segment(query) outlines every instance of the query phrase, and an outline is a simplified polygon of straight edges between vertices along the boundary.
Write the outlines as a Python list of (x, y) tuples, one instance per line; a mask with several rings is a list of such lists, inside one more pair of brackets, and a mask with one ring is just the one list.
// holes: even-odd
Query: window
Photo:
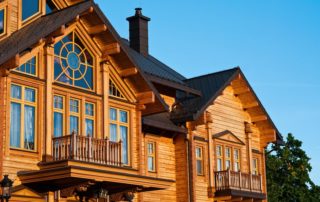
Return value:
[(112, 96), (124, 99), (124, 97), (120, 91), (119, 91), (117, 87), (111, 79), (109, 81), (109, 95)]
[(56, 95), (54, 97), (54, 133), (54, 137), (60, 137), (63, 135), (64, 127), (64, 97)]
[(222, 171), (223, 169), (223, 163), (221, 162), (223, 162), (222, 158), (223, 160), (222, 153), (222, 146), (218, 145), (216, 148), (217, 165), (217, 171)]
[(37, 93), (35, 89), (28, 87), (15, 84), (12, 84), (11, 87), (10, 120), (10, 148), (19, 148), (29, 150), (35, 150), (35, 141), (36, 129), (35, 125), (36, 121), (36, 95)]
[(259, 174), (258, 165), (258, 159), (257, 158), (253, 158), (252, 163), (252, 171), (254, 175), (258, 175)]
[(238, 171), (236, 172), (240, 171), (240, 153), (239, 149), (234, 149), (234, 154), (233, 152), (234, 156), (234, 171)]
[(17, 71), (27, 74), (31, 75), (35, 75), (38, 73), (36, 72), (37, 66), (37, 58), (36, 56), (32, 58), (25, 63), (15, 69)]
[(5, 22), (6, 19), (5, 18), (6, 13), (4, 8), (1, 8), (0, 11), (0, 35), (4, 34), (5, 32), (6, 23)]
[(231, 148), (229, 147), (225, 147), (225, 169), (231, 169)]
[(89, 102), (85, 103), (85, 127), (86, 135), (89, 136), (93, 137), (94, 135), (94, 113), (95, 115), (94, 108), (95, 108), (93, 103), (87, 103)]
[(196, 147), (196, 167), (197, 175), (202, 175), (204, 174), (203, 169), (203, 151), (202, 147)]
[(21, 8), (22, 14), (21, 13), (22, 21), (25, 21), (30, 18), (36, 14), (40, 12), (40, 4), (39, 0), (21, 0), (22, 10)]
[(110, 126), (109, 124), (110, 132), (110, 140), (116, 142), (121, 140), (122, 142), (122, 163), (124, 164), (128, 164), (129, 162), (128, 149), (128, 139), (129, 115), (127, 111), (122, 110), (114, 108), (110, 108), (109, 111)]
[(88, 50), (83, 44), (80, 39), (75, 32), (72, 32), (57, 43), (55, 44), (54, 49), (55, 56), (54, 63), (54, 79), (59, 82), (64, 83), (68, 85), (90, 90), (93, 90), (93, 64), (94, 58)]
[(53, 0), (46, 0), (46, 14), (52, 13), (53, 12), (57, 10), (57, 9), (55, 5), (52, 1)]
[(236, 171), (240, 171), (240, 167), (241, 155), (240, 157), (241, 150), (238, 148), (237, 148), (230, 146), (221, 145), (217, 145), (216, 148), (216, 167), (217, 171), (227, 170), (228, 169)]
[(156, 143), (154, 142), (148, 142), (147, 145), (147, 150), (148, 166), (148, 171), (151, 172), (156, 172), (155, 162), (156, 154), (156, 150), (155, 152), (156, 147)]
[(69, 116), (69, 133), (70, 133), (74, 132), (78, 134), (79, 132), (79, 126), (80, 114), (80, 110), (79, 105), (80, 107), (80, 101), (76, 99), (70, 99), (69, 104), (70, 109), (69, 110), (70, 115)]

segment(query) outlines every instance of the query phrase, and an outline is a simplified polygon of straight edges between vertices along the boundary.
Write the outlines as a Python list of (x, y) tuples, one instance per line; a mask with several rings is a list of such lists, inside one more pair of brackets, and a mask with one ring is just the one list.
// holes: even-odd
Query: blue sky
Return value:
[(246, 0), (230, 0), (226, 1), (220, 0), (203, 0), (199, 1), (191, 0), (180, 1), (164, 0), (159, 1), (135, 0), (95, 0), (121, 36), (128, 38), (128, 24), (125, 18), (134, 14), (134, 7), (143, 7), (143, 14), (151, 18), (149, 25), (149, 45), (150, 53), (187, 77), (191, 77), (234, 67), (240, 66), (281, 133), (285, 135), (290, 132), (297, 138), (303, 141), (303, 148), (311, 159), (313, 170), (310, 177), (320, 186), (320, 102), (320, 1), (316, 0), (270, 0), (266, 1)]

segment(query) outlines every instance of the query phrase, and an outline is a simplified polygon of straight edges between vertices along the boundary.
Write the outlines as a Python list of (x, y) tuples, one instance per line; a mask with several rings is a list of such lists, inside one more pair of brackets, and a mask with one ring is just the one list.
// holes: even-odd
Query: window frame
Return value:
[[(157, 154), (156, 149), (157, 149), (156, 142), (151, 140), (148, 140), (146, 146), (147, 144), (147, 165), (146, 163), (147, 167), (147, 171), (152, 173), (156, 173), (157, 171), (156, 156), (157, 156), (156, 152)], [(153, 168), (153, 170), (149, 170), (149, 158), (150, 156), (153, 160), (152, 161), (154, 170)], [(152, 145), (153, 149), (153, 153), (149, 153), (149, 144)]]
[[(216, 166), (215, 165), (216, 171), (220, 170), (218, 168), (218, 159), (220, 159), (222, 164), (221, 165), (221, 170), (219, 171), (223, 171), (227, 170), (226, 161), (229, 160), (230, 162), (230, 168), (229, 166), (230, 171), (240, 172), (242, 167), (241, 164), (242, 159), (241, 158), (241, 153), (242, 149), (241, 146), (236, 146), (232, 144), (226, 144), (221, 142), (217, 142), (215, 145), (215, 155), (214, 153), (215, 158), (215, 162)], [(234, 151), (237, 150), (239, 151), (239, 160), (235, 162), (234, 155)], [(226, 148), (229, 148), (230, 150), (230, 157), (228, 158), (226, 158)], [(237, 171), (235, 171), (234, 167), (235, 163), (237, 162), (239, 163), (239, 170)], [(222, 152), (220, 156), (217, 155), (217, 147), (221, 147), (221, 152)]]
[[(38, 75), (39, 61), (38, 54), (34, 54), (36, 55), (33, 55), (29, 58), (26, 60), (25, 61), (25, 62), (18, 67), (12, 70), (14, 70), (14, 71), (19, 73), (22, 74), (23, 74), (34, 77), (38, 77)], [(29, 62), (29, 61), (33, 59), (34, 57), (35, 59), (35, 74), (27, 73), (28, 72), (18, 70), (18, 68), (19, 68), (23, 65), (24, 65)]]
[[(260, 175), (260, 160), (259, 156), (255, 155), (252, 156), (252, 162), (251, 160), (252, 166), (252, 174), (255, 175)], [(256, 164), (254, 164), (254, 162), (256, 159)], [(256, 168), (254, 168), (254, 165), (256, 165)]]
[[(87, 132), (86, 129), (86, 121), (87, 119), (93, 121), (93, 134), (91, 134), (91, 137), (95, 137), (96, 130), (95, 126), (96, 128), (96, 107), (95, 103), (87, 101), (85, 101), (84, 106), (85, 104), (84, 118), (85, 124), (84, 128), (85, 126), (85, 132)], [(88, 115), (86, 112), (86, 105), (89, 104), (93, 106), (93, 115)], [(87, 136), (88, 138), (88, 134), (84, 134)]]
[[(11, 82), (10, 85), (10, 106), (10, 120), (11, 118), (11, 103), (16, 103), (20, 104), (20, 111), (21, 109), (20, 116), (20, 147), (17, 147), (11, 146), (10, 141), (11, 135), (10, 128), (9, 131), (9, 147), (10, 149), (26, 151), (31, 152), (37, 152), (38, 128), (37, 124), (38, 116), (38, 99), (39, 101), (38, 94), (38, 89), (32, 86), (30, 86), (13, 82)], [(25, 124), (25, 106), (29, 106), (34, 107), (34, 148), (33, 150), (24, 148), (25, 146), (24, 138), (25, 138), (24, 130)], [(11, 89), (13, 85), (18, 86), (21, 88), (21, 99), (13, 98), (12, 97), (11, 93)], [(25, 100), (25, 90), (26, 88), (34, 90), (35, 96), (35, 100), (34, 102), (28, 101)]]
[(0, 2), (0, 11), (3, 10), (4, 12), (3, 28), (3, 33), (0, 33), (0, 38), (7, 34), (7, 12), (8, 8), (7, 7), (6, 2)]
[[(67, 135), (65, 134), (66, 124), (67, 126), (65, 119), (66, 121), (66, 97), (62, 95), (58, 94), (53, 94), (53, 112), (52, 116), (53, 114), (53, 120), (52, 118), (53, 123), (53, 127), (52, 132), (53, 132), (52, 137), (55, 137), (54, 130), (54, 114), (55, 112), (63, 114), (62, 115), (62, 120), (63, 118), (62, 125), (62, 136)], [(62, 109), (56, 108), (55, 109), (54, 103), (55, 105), (54, 98), (57, 97), (55, 96), (63, 98), (62, 99)]]
[(36, 17), (42, 13), (42, 4), (43, 0), (37, 0), (39, 1), (38, 6), (38, 12), (35, 13), (27, 18), (23, 20), (22, 18), (23, 12), (23, 8), (22, 1), (24, 0), (19, 0), (19, 20), (21, 23), (21, 25), (24, 25), (31, 21), (31, 20), (36, 18)]
[[(203, 150), (204, 152), (203, 146), (196, 146), (195, 149), (196, 165), (196, 172), (198, 176), (204, 176), (204, 155)], [(198, 161), (200, 161), (201, 169), (199, 173), (198, 166)], [(198, 148), (200, 152), (200, 156), (196, 155), (199, 153), (197, 152)]]
[[(117, 140), (115, 141), (119, 142), (121, 139), (121, 133), (120, 129), (122, 125), (123, 126), (127, 128), (127, 150), (128, 154), (127, 155), (128, 161), (127, 165), (126, 163), (121, 163), (124, 164), (122, 165), (129, 166), (131, 162), (131, 156), (130, 158), (131, 151), (130, 153), (131, 138), (131, 134), (130, 127), (131, 121), (130, 116), (131, 118), (130, 112), (129, 110), (112, 105), (109, 105), (108, 109), (109, 115), (108, 119), (109, 129), (110, 131), (110, 125), (112, 124), (116, 125), (117, 129)], [(127, 123), (121, 122), (120, 119), (120, 111), (123, 111), (127, 113)], [(115, 109), (117, 113), (117, 117), (116, 120), (111, 120), (110, 115), (110, 109)], [(108, 137), (111, 142), (111, 132), (109, 131)]]
[[(75, 131), (77, 135), (81, 135), (81, 124), (82, 122), (81, 115), (82, 108), (81, 105), (82, 107), (81, 103), (82, 105), (81, 99), (76, 98), (71, 96), (68, 100), (69, 104), (68, 106), (69, 106), (68, 112), (69, 112), (68, 116), (69, 122), (68, 121), (69, 125), (68, 131), (70, 134), (74, 132), (72, 131), (71, 130), (71, 123), (70, 125), (71, 116), (78, 118), (78, 122), (77, 131)], [(72, 101), (76, 101), (78, 102), (77, 109), (78, 107), (78, 112), (71, 111), (71, 106), (70, 102)]]

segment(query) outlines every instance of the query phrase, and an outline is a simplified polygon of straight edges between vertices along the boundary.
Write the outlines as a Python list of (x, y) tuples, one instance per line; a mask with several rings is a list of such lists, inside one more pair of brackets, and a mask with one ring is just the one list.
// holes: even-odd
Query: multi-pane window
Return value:
[(63, 135), (64, 127), (64, 108), (65, 110), (64, 103), (64, 97), (56, 95), (54, 97), (54, 132), (54, 137), (60, 137)]
[(259, 174), (258, 165), (258, 159), (257, 158), (253, 158), (252, 161), (252, 171), (254, 175), (258, 175)]
[(234, 171), (240, 171), (240, 153), (239, 149), (235, 149), (233, 150), (233, 154), (234, 158), (233, 156), (234, 164)]
[(10, 115), (10, 148), (19, 148), (29, 150), (35, 150), (35, 141), (36, 129), (35, 125), (36, 121), (37, 94), (36, 89), (16, 84), (11, 84), (11, 92)]
[(21, 12), (21, 17), (22, 21), (25, 21), (35, 15), (40, 12), (40, 4), (39, 0), (21, 0), (22, 5)]
[(5, 19), (6, 21), (5, 16), (6, 14), (5, 9), (1, 8), (0, 9), (0, 35), (4, 34), (5, 32), (5, 25), (6, 27)]
[(109, 114), (110, 126), (109, 124), (110, 132), (110, 140), (116, 142), (121, 140), (122, 142), (122, 163), (124, 164), (128, 164), (129, 162), (128, 149), (128, 140), (129, 136), (128, 132), (129, 124), (129, 115), (127, 111), (119, 109), (114, 108), (110, 108), (109, 110)]
[(94, 135), (94, 122), (95, 108), (93, 103), (87, 103), (89, 102), (85, 103), (85, 127), (86, 135), (89, 136), (93, 137)]
[(228, 169), (236, 171), (240, 171), (240, 163), (241, 159), (240, 152), (241, 150), (238, 148), (233, 147), (229, 146), (221, 145), (217, 145), (216, 148), (216, 167), (217, 171), (227, 170)]
[(54, 77), (55, 81), (63, 83), (68, 85), (90, 90), (93, 90), (94, 86), (93, 81), (93, 71), (94, 59), (92, 55), (82, 42), (75, 32), (72, 32), (54, 45), (54, 51), (55, 55), (54, 64)]
[(79, 130), (80, 111), (80, 101), (76, 99), (70, 99), (69, 104), (69, 125), (69, 131), (70, 133), (74, 132), (78, 134)]
[(148, 171), (151, 172), (156, 172), (155, 162), (156, 154), (156, 143), (154, 142), (148, 142), (147, 145), (147, 150), (148, 166)]
[(218, 145), (216, 146), (216, 150), (217, 166), (217, 171), (222, 171), (223, 169), (223, 161), (222, 150), (222, 146)]
[(25, 63), (15, 69), (17, 71), (27, 74), (31, 75), (35, 75), (37, 74), (36, 69), (37, 71), (37, 57), (35, 56), (29, 60)]
[(115, 97), (121, 98), (123, 99), (124, 97), (117, 87), (114, 82), (110, 79), (109, 82), (109, 95)]
[(225, 169), (231, 169), (231, 148), (229, 147), (225, 147)]
[(203, 173), (203, 151), (202, 147), (196, 147), (195, 151), (196, 153), (196, 167), (197, 175), (203, 175), (204, 171)]

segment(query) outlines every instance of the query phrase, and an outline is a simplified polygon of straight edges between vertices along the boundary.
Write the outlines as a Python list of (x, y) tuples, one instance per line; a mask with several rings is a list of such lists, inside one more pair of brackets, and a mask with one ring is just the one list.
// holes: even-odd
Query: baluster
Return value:
[(242, 175), (240, 170), (239, 172), (239, 185), (240, 191), (242, 188)]
[(119, 157), (118, 166), (120, 166), (122, 165), (122, 140), (120, 140), (118, 145), (119, 149), (119, 156), (118, 159)]
[(90, 137), (86, 140), (88, 140), (88, 161), (91, 161), (92, 157), (92, 138)]
[(227, 171), (228, 175), (227, 173), (228, 179), (228, 187), (230, 187), (231, 182), (230, 173), (231, 175), (230, 170), (230, 168), (228, 168)]

